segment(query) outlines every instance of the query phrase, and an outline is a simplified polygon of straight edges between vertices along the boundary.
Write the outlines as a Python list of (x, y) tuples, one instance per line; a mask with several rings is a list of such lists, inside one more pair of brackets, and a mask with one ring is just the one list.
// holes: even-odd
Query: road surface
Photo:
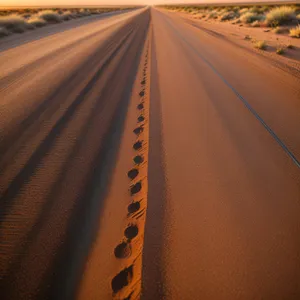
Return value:
[(92, 21), (36, 39), (33, 34), (24, 41), (3, 41), (0, 63), (0, 170), (0, 291), (1, 299), (136, 299), (298, 299), (300, 295), (300, 99), (299, 74), (277, 67), (264, 57), (244, 51), (209, 31), (193, 26), (178, 15), (163, 10), (144, 8)]

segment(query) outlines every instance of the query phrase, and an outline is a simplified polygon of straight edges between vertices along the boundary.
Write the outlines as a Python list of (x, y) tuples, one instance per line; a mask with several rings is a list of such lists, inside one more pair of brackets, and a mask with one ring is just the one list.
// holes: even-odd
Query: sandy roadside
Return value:
[[(295, 74), (298, 70), (300, 77), (300, 39), (290, 37), (288, 33), (278, 34), (274, 33), (270, 28), (259, 28), (247, 26), (246, 25), (238, 26), (241, 24), (232, 24), (229, 22), (220, 22), (212, 19), (206, 20), (198, 19), (197, 17), (187, 13), (179, 12), (172, 12), (168, 11), (168, 13), (178, 15), (189, 24), (211, 35), (233, 44), (241, 48), (271, 60), (284, 68), (284, 64), (288, 72), (292, 69), (296, 69)], [(267, 45), (267, 49), (264, 51), (255, 49), (253, 45), (255, 41), (265, 41)], [(284, 48), (288, 45), (293, 45), (292, 49), (285, 49), (284, 55), (280, 55), (276, 54), (276, 50), (280, 47)]]
[(123, 15), (128, 13), (133, 10), (128, 10), (126, 11), (117, 11), (104, 13), (97, 15), (93, 15), (71, 20), (56, 24), (47, 24), (47, 26), (41, 28), (37, 28), (34, 30), (29, 30), (21, 34), (12, 34), (6, 37), (0, 38), (0, 52), (12, 48), (19, 46), (23, 44), (28, 43), (45, 38), (46, 37), (59, 33), (70, 30), (90, 24), (98, 21), (105, 20), (110, 17), (116, 17), (119, 15)]

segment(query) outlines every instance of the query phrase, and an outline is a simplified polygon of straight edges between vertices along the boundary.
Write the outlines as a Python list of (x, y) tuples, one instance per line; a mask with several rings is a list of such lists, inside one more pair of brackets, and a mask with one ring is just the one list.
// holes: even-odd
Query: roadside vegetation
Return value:
[(273, 32), (277, 33), (290, 32), (291, 37), (300, 38), (300, 4), (296, 4), (294, 5), (272, 5), (242, 6), (234, 6), (230, 5), (226, 6), (164, 6), (164, 8), (174, 11), (183, 12), (192, 14), (195, 19), (199, 19), (207, 21), (210, 20), (214, 20), (222, 22), (229, 22), (233, 24), (239, 24), (239, 26), (262, 27), (266, 28), (269, 27), (273, 29)]
[(254, 47), (260, 50), (266, 50), (267, 46), (266, 42), (264, 41), (258, 41), (254, 42)]
[(283, 55), (285, 52), (285, 47), (280, 46), (280, 48), (279, 46), (276, 50), (276, 53), (279, 55)]
[(290, 35), (291, 37), (300, 38), (300, 25), (297, 26), (297, 27), (290, 29)]
[(112, 8), (84, 8), (62, 9), (33, 9), (29, 8), (25, 9), (4, 9), (0, 10), (0, 38), (8, 36), (14, 33), (22, 33), (28, 30), (33, 30), (37, 28), (52, 24), (60, 23), (74, 19), (100, 14), (113, 11), (121, 10), (125, 10), (134, 7), (114, 7)]
[[(258, 5), (241, 4), (237, 6), (233, 4), (222, 5), (204, 5), (190, 6), (176, 5), (163, 6), (163, 8), (176, 12), (185, 13), (189, 14), (192, 18), (201, 22), (207, 22), (214, 28), (220, 28), (221, 33), (226, 35), (231, 25), (218, 26), (218, 23), (226, 23), (238, 27), (231, 31), (230, 35), (240, 38), (248, 42), (248, 45), (242, 44), (246, 47), (254, 49), (261, 54), (263, 53), (274, 53), (275, 55), (288, 57), (292, 60), (299, 60), (299, 41), (291, 42), (292, 38), (300, 39), (300, 4), (273, 4)], [(240, 41), (235, 42), (240, 43)]]

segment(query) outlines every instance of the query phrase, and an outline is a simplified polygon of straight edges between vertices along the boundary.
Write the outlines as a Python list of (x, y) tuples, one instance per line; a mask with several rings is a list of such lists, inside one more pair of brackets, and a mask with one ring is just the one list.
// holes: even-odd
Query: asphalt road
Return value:
[[(0, 59), (0, 170), (0, 291), (1, 299), (172, 299), (300, 299), (300, 88), (298, 75), (276, 67), (264, 57), (246, 52), (214, 34), (193, 26), (174, 14), (155, 9), (140, 9), (96, 20), (43, 37), (34, 38), (35, 32), (24, 41), (3, 43)], [(127, 172), (132, 165), (134, 136), (132, 130), (136, 124), (138, 96), (141, 79), (146, 81), (144, 105), (149, 101), (149, 119), (142, 125), (149, 130), (149, 137), (143, 145), (148, 156), (142, 168), (148, 170), (142, 182), (147, 182), (148, 192), (144, 197), (146, 222), (138, 225), (142, 243), (138, 245), (138, 257), (142, 257), (142, 267), (128, 267), (129, 257), (122, 260), (114, 258), (114, 247), (122, 238), (122, 234), (129, 221), (126, 212), (132, 197), (128, 192)], [(128, 266), (126, 282), (115, 286), (113, 282), (116, 274)], [(131, 256), (135, 257), (133, 239)]]

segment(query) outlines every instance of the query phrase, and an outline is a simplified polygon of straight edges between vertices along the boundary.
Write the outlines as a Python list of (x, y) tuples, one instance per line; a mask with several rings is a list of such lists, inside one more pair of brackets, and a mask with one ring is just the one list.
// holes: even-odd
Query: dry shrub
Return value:
[(294, 28), (290, 29), (290, 34), (288, 34), (292, 37), (300, 38), (300, 25), (299, 25)]
[(52, 23), (58, 23), (62, 21), (61, 16), (57, 13), (51, 10), (44, 10), (46, 11), (41, 11), (36, 15), (47, 22)]
[(295, 9), (294, 7), (290, 6), (280, 6), (282, 7), (278, 7), (274, 8), (267, 13), (266, 16), (266, 21), (269, 26), (276, 26), (280, 25), (287, 24), (295, 20), (296, 20)]
[(79, 15), (84, 16), (90, 16), (91, 14), (90, 10), (88, 9), (80, 9), (79, 14)]
[(31, 24), (36, 27), (42, 27), (48, 24), (47, 23), (44, 19), (43, 19), (39, 17), (35, 16), (31, 17), (28, 21), (27, 20), (28, 24)]
[(229, 11), (227, 12), (226, 12), (222, 15), (220, 19), (221, 21), (225, 21), (232, 20), (238, 17), (239, 17), (239, 15), (233, 11)]
[(267, 45), (265, 41), (257, 41), (254, 43), (254, 47), (261, 50), (265, 50), (267, 47)]
[(276, 49), (276, 53), (279, 55), (283, 55), (285, 52), (285, 48), (281, 46), (280, 46)]
[(5, 28), (4, 27), (0, 27), (0, 38), (3, 37), (5, 37), (9, 35), (9, 31)]
[(244, 14), (240, 17), (240, 19), (243, 23), (250, 24), (256, 21), (263, 21), (265, 19), (264, 15), (257, 14), (252, 12), (248, 12)]
[(218, 17), (218, 16), (217, 12), (213, 11), (208, 14), (208, 19), (217, 19)]
[(257, 20), (258, 21), (254, 21), (251, 25), (253, 27), (261, 27), (262, 22), (261, 24), (261, 22)]
[(244, 14), (250, 11), (249, 10), (248, 8), (242, 8), (244, 9), (240, 9), (239, 12), (240, 15)]
[(65, 21), (67, 21), (75, 18), (76, 17), (75, 14), (70, 11), (66, 11), (62, 14), (61, 15), (61, 19)]
[(12, 31), (20, 29), (21, 31), (21, 29), (25, 30), (26, 28), (26, 23), (25, 19), (20, 16), (16, 15), (11, 15), (7, 16), (1, 16), (0, 19), (0, 27), (6, 28), (8, 30)]

